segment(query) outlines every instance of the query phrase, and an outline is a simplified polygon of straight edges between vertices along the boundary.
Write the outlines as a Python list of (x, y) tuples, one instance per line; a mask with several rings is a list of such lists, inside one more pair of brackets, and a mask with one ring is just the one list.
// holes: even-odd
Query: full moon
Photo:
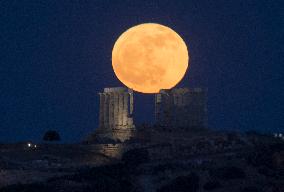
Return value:
[(175, 86), (183, 78), (188, 67), (188, 61), (189, 59), (187, 47), (182, 38), (172, 29), (163, 25), (152, 23), (144, 23), (130, 28), (123, 33), (120, 36), (115, 43), (112, 52), (112, 63), (113, 69), (118, 79), (126, 86), (136, 91), (144, 93), (157, 93), (162, 89), (169, 89)]

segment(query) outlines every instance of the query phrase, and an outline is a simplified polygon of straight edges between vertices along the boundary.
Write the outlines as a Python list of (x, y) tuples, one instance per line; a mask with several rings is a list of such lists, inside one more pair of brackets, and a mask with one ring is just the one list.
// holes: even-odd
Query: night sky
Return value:
[[(244, 0), (234, 1), (223, 0), (213, 1), (173, 1), (163, 0), (141, 1), (137, 0), (111, 1), (106, 0), (88, 1), (81, 0), (73, 1), (16, 1), (9, 0), (0, 2), (0, 142), (12, 142), (26, 140), (40, 141), (45, 131), (49, 129), (59, 130), (64, 142), (74, 142), (79, 141), (85, 136), (96, 129), (98, 122), (99, 99), (97, 94), (105, 87), (123, 86), (114, 75), (111, 64), (111, 50), (118, 36), (127, 29), (137, 24), (150, 22), (159, 23), (170, 27), (180, 34), (188, 46), (191, 58), (190, 67), (181, 83), (177, 87), (207, 87), (209, 92), (208, 99), (209, 127), (217, 129), (240, 130), (255, 130), (267, 132), (284, 131), (283, 102), (283, 69), (284, 7), (281, 1)], [(135, 120), (139, 123), (153, 121), (154, 95), (135, 94)]]

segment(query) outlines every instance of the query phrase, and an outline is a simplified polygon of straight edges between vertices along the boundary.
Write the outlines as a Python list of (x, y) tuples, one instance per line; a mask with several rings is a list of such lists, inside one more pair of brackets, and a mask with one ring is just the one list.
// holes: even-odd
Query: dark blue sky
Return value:
[[(282, 1), (243, 0), (235, 1), (220, 0), (216, 1), (175, 1), (163, 0), (141, 1), (137, 0), (111, 1), (107, 0), (93, 1), (76, 0), (72, 1), (10, 1), (0, 1), (0, 76), (1, 80), (0, 89), (0, 142), (11, 142), (30, 139), (35, 140), (40, 140), (44, 132), (49, 129), (55, 129), (59, 131), (64, 141), (70, 142), (79, 140), (97, 127), (98, 119), (98, 94), (104, 87), (121, 86), (120, 82), (115, 78), (111, 65), (111, 53), (113, 44), (120, 34), (133, 25), (148, 22), (155, 22), (169, 26), (179, 33), (187, 43), (191, 58), (190, 67), (184, 79), (178, 86), (201, 87), (208, 87), (209, 93), (208, 101), (209, 117), (209, 124), (211, 128), (243, 130), (253, 129), (261, 131), (284, 131), (283, 110), (283, 65), (284, 9)], [(140, 122), (153, 120), (153, 95), (136, 94), (136, 120)]]

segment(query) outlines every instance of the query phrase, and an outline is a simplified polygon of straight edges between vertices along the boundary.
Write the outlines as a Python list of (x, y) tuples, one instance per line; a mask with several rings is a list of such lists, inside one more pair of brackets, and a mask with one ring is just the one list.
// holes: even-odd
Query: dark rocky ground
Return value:
[[(113, 163), (105, 163), (94, 165), (71, 167), (67, 167), (59, 169), (48, 169), (43, 171), (52, 173), (56, 172), (65, 174), (54, 175), (46, 178), (45, 180), (32, 182), (7, 185), (0, 189), (1, 192), (45, 192), (49, 191), (56, 192), (85, 192), (96, 191), (111, 192), (146, 191), (169, 192), (229, 192), (284, 192), (284, 145), (283, 141), (264, 138), (258, 136), (251, 139), (252, 143), (245, 153), (240, 153), (236, 152), (233, 156), (226, 153), (216, 156), (204, 156), (196, 162), (196, 158), (180, 159), (176, 159), (152, 160), (149, 155), (147, 149), (134, 149), (124, 154), (121, 161), (116, 161)], [(2, 171), (6, 165), (6, 170), (11, 170), (16, 166), (20, 166), (15, 162), (10, 162), (6, 164), (2, 162)], [(72, 159), (72, 154), (69, 159), (63, 159), (67, 162)]]

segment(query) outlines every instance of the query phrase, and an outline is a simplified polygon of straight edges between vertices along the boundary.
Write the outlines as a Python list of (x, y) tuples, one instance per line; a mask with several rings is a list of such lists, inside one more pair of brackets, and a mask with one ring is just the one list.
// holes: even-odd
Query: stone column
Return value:
[(128, 127), (131, 127), (132, 129), (133, 125), (133, 120), (132, 116), (133, 112), (133, 93), (131, 92), (129, 93), (128, 94), (128, 99), (129, 97), (128, 102), (128, 108), (127, 123)]
[(166, 101), (165, 105), (164, 116), (165, 121), (163, 122), (164, 126), (170, 126), (172, 117), (172, 112), (173, 104), (172, 102), (170, 93), (162, 95), (164, 96), (164, 100)]
[(109, 109), (109, 127), (112, 128), (113, 128), (114, 122), (114, 100), (113, 93), (109, 93), (109, 107), (108, 105)]
[(156, 124), (161, 125), (161, 115), (162, 111), (161, 107), (162, 97), (161, 93), (157, 93), (155, 96), (155, 120)]
[(118, 116), (119, 118), (119, 95), (118, 93), (114, 93), (113, 98), (114, 96), (114, 125), (115, 127), (119, 125), (118, 118), (119, 120)]
[(117, 111), (119, 111), (118, 120), (118, 125), (121, 126), (123, 125), (123, 101), (124, 101), (123, 97), (123, 93), (119, 93), (118, 98), (119, 96), (118, 100), (119, 98), (119, 105), (118, 103), (119, 107), (118, 105), (119, 110)]
[(106, 93), (104, 93), (104, 127), (107, 128), (109, 127), (109, 95)]
[(123, 96), (123, 126), (127, 126), (128, 111), (128, 99), (129, 95), (128, 93), (124, 93)]
[(178, 106), (182, 106), (183, 102), (183, 95), (182, 94), (178, 94)]
[(130, 96), (129, 101), (129, 114), (132, 115), (133, 113), (133, 93), (129, 93), (129, 98)]
[(104, 127), (104, 98), (105, 100), (104, 95), (105, 94), (99, 93), (100, 101), (99, 117), (99, 127), (102, 127), (100, 128)]

